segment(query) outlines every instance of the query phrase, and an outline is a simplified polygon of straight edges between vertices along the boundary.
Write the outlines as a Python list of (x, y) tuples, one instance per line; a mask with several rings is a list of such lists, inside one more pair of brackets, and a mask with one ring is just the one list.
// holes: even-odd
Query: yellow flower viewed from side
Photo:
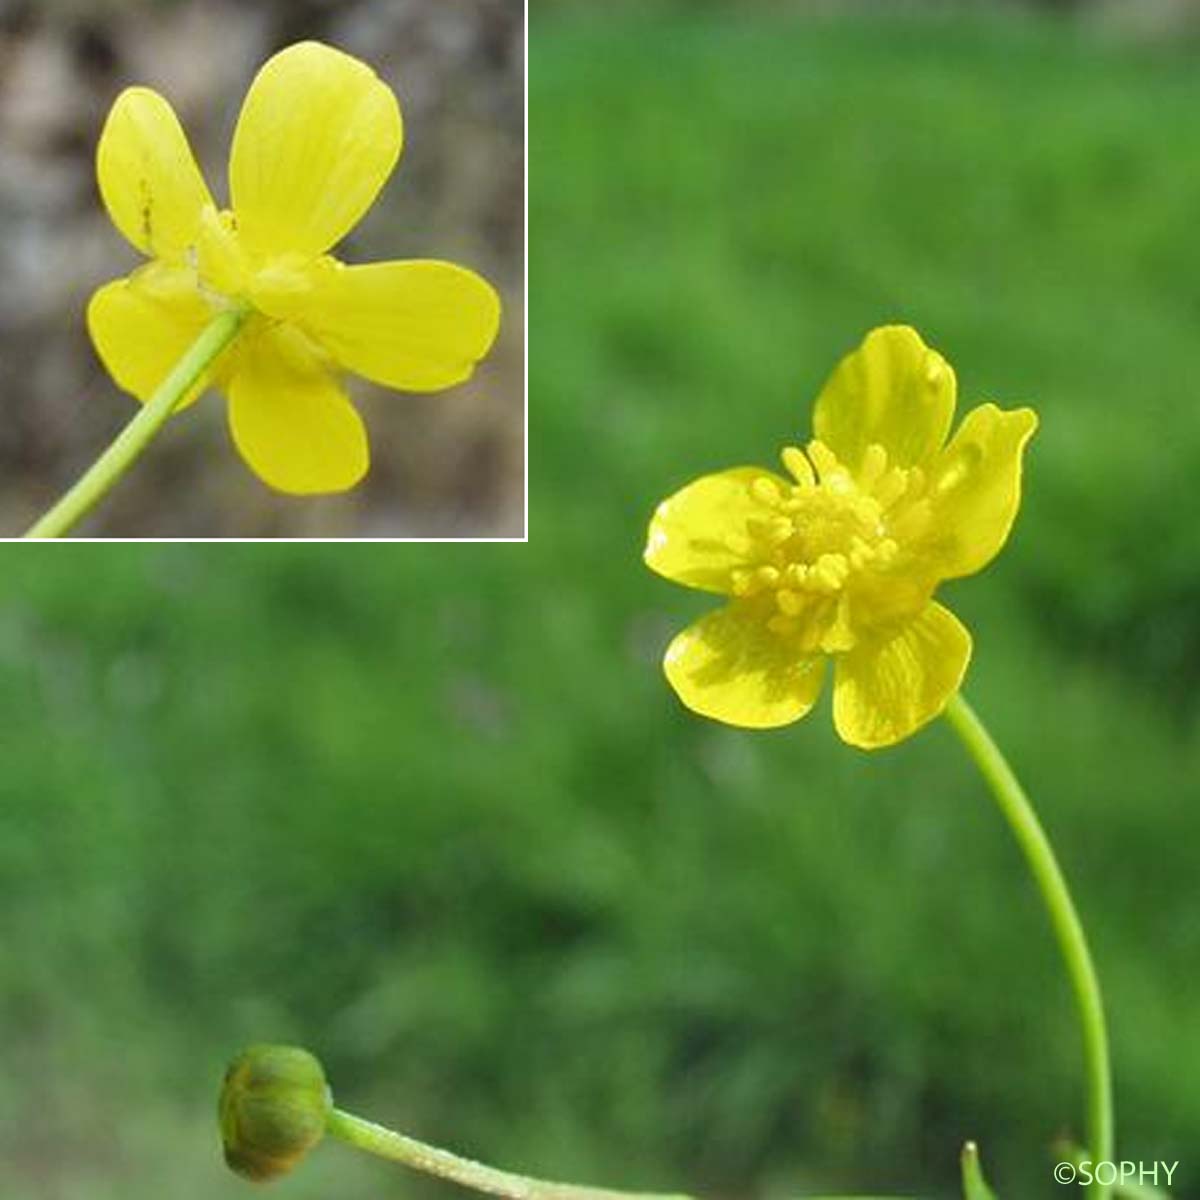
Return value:
[(723, 595), (730, 601), (677, 636), (666, 651), (664, 673), (686, 706), (703, 715), (740, 727), (774, 728), (804, 717), (818, 698), (828, 658), (833, 660), (835, 725), (845, 742), (868, 749), (895, 744), (938, 715), (961, 684), (971, 653), (971, 636), (951, 612), (932, 599), (939, 582), (975, 573), (1000, 552), (1019, 507), (1022, 453), (1038, 422), (1030, 408), (1005, 411), (986, 403), (970, 411), (947, 442), (957, 397), (954, 371), (911, 327), (876, 328), (837, 368), (815, 403), (813, 441), (781, 453), (787, 477), (756, 467), (741, 467), (698, 479), (661, 504), (651, 521), (644, 559), (653, 570), (678, 583)]
[(96, 152), (99, 189), (114, 225), (150, 262), (129, 276), (101, 287), (90, 300), (87, 326), (100, 357), (116, 382), (144, 403), (213, 317), (233, 305), (250, 313), (235, 343), (179, 405), (190, 403), (210, 383), (225, 392), (232, 438), (247, 463), (269, 486), (293, 494), (334, 492), (354, 486), (369, 468), (368, 443), (363, 423), (339, 382), (340, 371), (353, 372), (386, 386), (414, 392), (435, 392), (465, 380), (493, 343), (500, 317), (495, 289), (473, 272), (445, 262), (418, 260), (347, 266), (327, 253), (364, 216), (401, 154), (402, 120), (396, 97), (367, 65), (327, 45), (306, 41), (283, 50), (263, 65), (248, 92), (234, 133), (229, 166), (230, 209), (217, 209), (170, 103), (146, 87), (129, 88), (116, 98)]

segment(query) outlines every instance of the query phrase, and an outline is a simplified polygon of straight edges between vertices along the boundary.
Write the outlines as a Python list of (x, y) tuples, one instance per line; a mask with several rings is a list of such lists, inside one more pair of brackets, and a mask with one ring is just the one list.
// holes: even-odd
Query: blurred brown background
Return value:
[(225, 164), (232, 127), (254, 71), (277, 48), (304, 37), (326, 40), (368, 61), (399, 94), (406, 124), (405, 150), (398, 169), (368, 216), (337, 251), (348, 262), (407, 257), (439, 257), (471, 266), (493, 281), (505, 299), (499, 342), (471, 382), (444, 394), (414, 397), (350, 381), (371, 437), (372, 469), (362, 486), (343, 496), (298, 499), (272, 493), (243, 466), (227, 436), (223, 401), (214, 393), (163, 432), (157, 443), (77, 534), (104, 537), (521, 537), (524, 532), (524, 226), (523, 6), (519, 0), (100, 0), (0, 1), (0, 404), (0, 534), (17, 535), (77, 477), (132, 415), (134, 402), (108, 379), (93, 354), (82, 317), (91, 290), (141, 261), (108, 221), (95, 189), (94, 146), (110, 102), (125, 85), (142, 82), (163, 92), (177, 109), (218, 202), (226, 202)]

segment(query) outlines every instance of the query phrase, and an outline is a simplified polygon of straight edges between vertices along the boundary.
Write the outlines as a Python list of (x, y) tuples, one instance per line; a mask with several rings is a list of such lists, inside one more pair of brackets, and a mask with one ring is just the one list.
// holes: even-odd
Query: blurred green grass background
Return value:
[[(532, 540), (528, 547), (91, 547), (11, 554), (0, 588), (0, 864), (5, 916), (0, 952), (0, 1192), (40, 1200), (221, 1200), (250, 1194), (219, 1162), (212, 1109), (224, 1061), (248, 1040), (296, 1040), (323, 1056), (342, 1105), (488, 1160), (546, 1175), (742, 1198), (854, 1190), (954, 1197), (957, 1148), (974, 1137), (1004, 1200), (1057, 1196), (1049, 1142), (1079, 1125), (1079, 1057), (1073, 1013), (1049, 931), (1006, 829), (948, 730), (936, 726), (888, 754), (862, 755), (836, 743), (825, 708), (791, 730), (752, 736), (681, 713), (656, 668), (669, 633), (708, 604), (648, 575), (638, 562), (645, 519), (658, 499), (699, 472), (765, 457), (807, 431), (809, 402), (837, 357), (882, 320), (910, 320), (957, 365), (964, 401), (1035, 402), (1042, 416), (1015, 538), (988, 574), (947, 590), (977, 639), (968, 690), (1032, 789), (1076, 889), (1107, 989), (1114, 1040), (1121, 1158), (1178, 1161), (1176, 1196), (1200, 1197), (1200, 992), (1196, 887), (1200, 548), (1193, 484), (1200, 466), (1195, 370), (1200, 312), (1200, 77), (1193, 45), (1113, 42), (1068, 21), (987, 12), (919, 19), (737, 12), (710, 6), (609, 11), (534, 5), (531, 48)], [(330, 1145), (271, 1193), (294, 1200), (436, 1194), (434, 1187)]]

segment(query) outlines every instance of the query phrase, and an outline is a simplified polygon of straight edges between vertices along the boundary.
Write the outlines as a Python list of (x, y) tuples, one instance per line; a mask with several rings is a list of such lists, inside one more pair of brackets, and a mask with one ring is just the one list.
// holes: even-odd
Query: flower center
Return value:
[(235, 218), (229, 210), (218, 211), (207, 205), (201, 215), (200, 231), (192, 263), (202, 287), (223, 297), (242, 298), (247, 291), (253, 272), (248, 256), (238, 236)]
[(193, 262), (201, 287), (221, 298), (231, 298), (249, 302), (256, 310), (278, 319), (287, 319), (310, 292), (315, 271), (328, 268), (328, 259), (313, 260), (298, 254), (286, 254), (263, 259), (252, 256), (241, 241), (234, 215), (229, 211), (207, 207), (202, 214), (200, 231)]
[(730, 539), (729, 547), (746, 564), (731, 571), (731, 590), (735, 596), (759, 605), (768, 628), (806, 652), (836, 653), (852, 649), (864, 631), (917, 612), (932, 590), (904, 578), (901, 548), (905, 533), (922, 520), (920, 506), (926, 480), (919, 468), (889, 467), (886, 453), (880, 445), (869, 446), (857, 475), (853, 477), (825, 444), (814, 439), (805, 452), (792, 446), (783, 451), (783, 463), (794, 481), (789, 487), (773, 476), (761, 475), (748, 486), (764, 515), (747, 521), (744, 534)]

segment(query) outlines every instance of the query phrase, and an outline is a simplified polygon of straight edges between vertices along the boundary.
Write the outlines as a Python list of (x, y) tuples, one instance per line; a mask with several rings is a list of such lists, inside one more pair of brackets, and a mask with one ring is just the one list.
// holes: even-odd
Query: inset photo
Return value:
[(0, 536), (9, 538), (523, 540), (526, 532), (525, 289), (525, 21), (523, 0), (464, 0), (458, 3), (123, 0), (88, 6), (53, 0), (0, 6), (0, 390), (7, 419), (0, 443)]

